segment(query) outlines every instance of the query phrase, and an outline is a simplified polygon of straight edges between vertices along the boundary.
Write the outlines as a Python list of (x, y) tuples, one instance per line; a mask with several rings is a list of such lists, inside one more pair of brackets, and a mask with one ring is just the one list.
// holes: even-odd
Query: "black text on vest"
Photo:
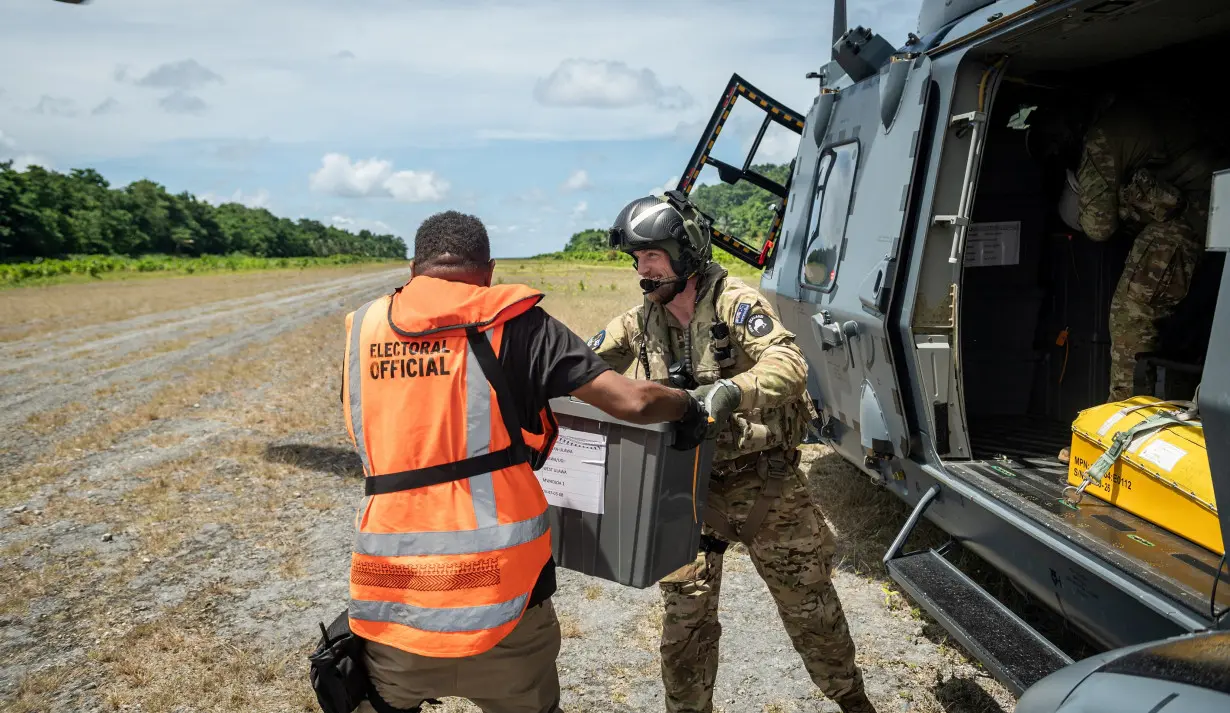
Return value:
[(371, 379), (398, 379), (450, 375), (444, 354), (452, 354), (447, 344), (447, 340), (416, 342), (392, 342), (374, 343), (369, 345), (369, 352), (372, 360), (369, 365), (369, 374)]

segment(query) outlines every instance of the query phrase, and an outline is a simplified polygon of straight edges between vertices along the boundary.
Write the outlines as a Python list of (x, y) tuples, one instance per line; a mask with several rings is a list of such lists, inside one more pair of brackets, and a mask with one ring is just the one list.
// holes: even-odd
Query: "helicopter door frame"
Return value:
[[(762, 246), (758, 248), (740, 237), (731, 235), (714, 226), (711, 229), (713, 243), (752, 267), (763, 269), (772, 264), (786, 208), (793, 172), (793, 160), (786, 184), (780, 184), (752, 170), (751, 165), (762, 140), (771, 123), (776, 123), (802, 136), (804, 123), (804, 115), (775, 100), (734, 73), (728, 83), (679, 181), (677, 189), (689, 197), (704, 166), (709, 165), (717, 169), (721, 180), (730, 185), (746, 181), (777, 196), (780, 201), (774, 209), (775, 214)], [(710, 157), (719, 135), (740, 96), (765, 112), (765, 116), (741, 168)]]

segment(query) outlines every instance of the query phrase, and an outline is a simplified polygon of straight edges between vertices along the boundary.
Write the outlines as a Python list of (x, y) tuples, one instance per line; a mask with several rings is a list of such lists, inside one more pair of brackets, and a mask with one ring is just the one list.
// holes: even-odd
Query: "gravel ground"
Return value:
[[(317, 621), (329, 621), (344, 607), (352, 514), (362, 492), (359, 468), (346, 440), (337, 399), (343, 313), (399, 283), (405, 273), (384, 271), (346, 277), (310, 277), (294, 288), (113, 321), (83, 324), (0, 345), (0, 467), (8, 474), (0, 488), (0, 709), (16, 711), (317, 711), (306, 677), (306, 654), (313, 647)], [(859, 652), (870, 695), (881, 711), (1007, 712), (1014, 700), (893, 587), (876, 564), (884, 542), (904, 520), (903, 512), (825, 448), (808, 446), (804, 466), (839, 540), (843, 558), (834, 576)], [(663, 709), (657, 641), (661, 602), (656, 588), (634, 590), (562, 570), (556, 604), (565, 632), (560, 668), (566, 710), (647, 711)], [(772, 601), (741, 547), (728, 552), (722, 603), (723, 641), (715, 700), (722, 711), (837, 711), (810, 682), (776, 615)], [(437, 711), (477, 711), (465, 701), (449, 700)], [(565, 320), (582, 335), (593, 326)]]

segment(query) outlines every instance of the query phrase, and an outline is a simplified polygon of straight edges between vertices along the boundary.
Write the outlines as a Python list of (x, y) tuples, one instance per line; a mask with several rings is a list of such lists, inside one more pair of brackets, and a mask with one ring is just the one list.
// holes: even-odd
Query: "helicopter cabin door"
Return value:
[(805, 121), (776, 252), (762, 279), (762, 291), (773, 296), (787, 326), (795, 333), (809, 361), (821, 411), (821, 438), (872, 473), (886, 475), (881, 465), (911, 454), (908, 393), (902, 386), (899, 366), (907, 356), (894, 324), (900, 321), (891, 300), (903, 257), (903, 243), (915, 228), (910, 219), (920, 195), (918, 173), (927, 163), (922, 155), (930, 144), (929, 127), (934, 124), (929, 57), (899, 52), (877, 73), (855, 80), (847, 75), (822, 88)]
[(856, 80), (847, 76), (822, 89), (806, 120), (782, 236), (775, 262), (763, 281), (765, 290), (775, 293), (782, 313), (793, 310), (791, 325), (806, 353), (822, 397), (822, 438), (871, 472), (882, 472), (879, 465), (911, 454), (908, 393), (901, 385), (899, 365), (906, 355), (897, 338), (892, 297), (905, 240), (913, 231), (910, 219), (920, 183), (915, 180), (928, 141), (930, 66), (927, 56), (899, 52), (877, 73)]

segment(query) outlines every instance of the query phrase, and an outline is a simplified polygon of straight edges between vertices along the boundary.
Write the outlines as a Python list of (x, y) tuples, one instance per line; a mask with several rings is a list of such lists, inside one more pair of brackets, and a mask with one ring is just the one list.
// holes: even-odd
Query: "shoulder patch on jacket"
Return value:
[(750, 318), (747, 323), (748, 332), (755, 337), (762, 337), (770, 333), (773, 329), (773, 320), (765, 314), (757, 313)]
[(587, 341), (587, 346), (592, 350), (598, 349), (603, 342), (606, 334), (606, 329), (601, 330)]
[(734, 323), (736, 325), (742, 325), (746, 320), (752, 306), (752, 303), (744, 302), (738, 305), (735, 316)]

